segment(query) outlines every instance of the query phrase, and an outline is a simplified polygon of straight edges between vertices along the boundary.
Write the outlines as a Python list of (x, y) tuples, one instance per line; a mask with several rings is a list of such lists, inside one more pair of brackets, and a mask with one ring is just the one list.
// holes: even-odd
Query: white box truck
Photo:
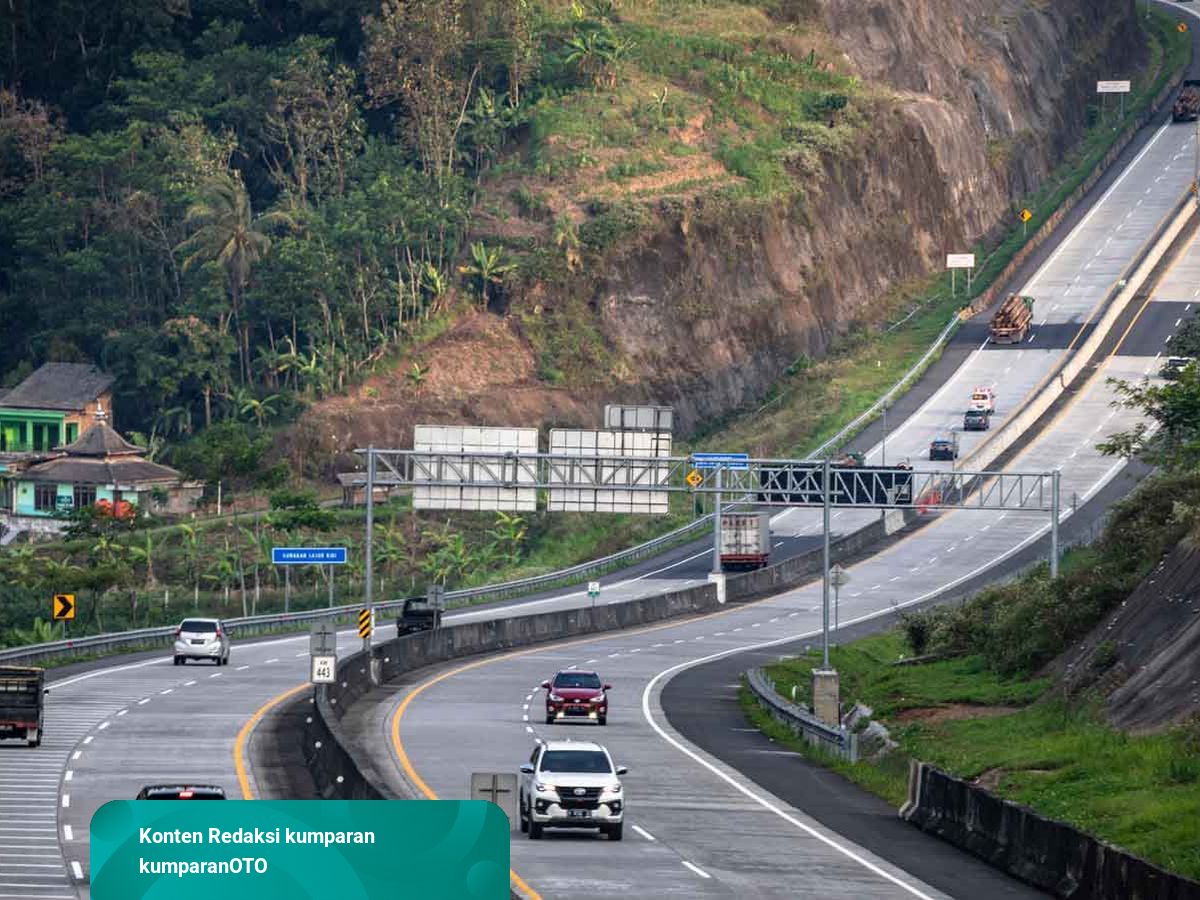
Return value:
[(769, 513), (723, 513), (721, 517), (720, 562), (722, 570), (735, 570), (758, 569), (768, 564), (771, 550)]

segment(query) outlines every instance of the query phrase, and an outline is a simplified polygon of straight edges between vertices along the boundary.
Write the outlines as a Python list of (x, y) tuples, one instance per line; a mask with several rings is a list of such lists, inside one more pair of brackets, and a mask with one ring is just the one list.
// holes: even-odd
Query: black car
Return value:
[(964, 430), (988, 430), (990, 427), (990, 414), (985, 410), (968, 410), (964, 416)]
[(1177, 379), (1180, 373), (1189, 365), (1194, 361), (1192, 357), (1168, 357), (1160, 369), (1159, 373), (1160, 377), (1169, 380)]
[(220, 787), (215, 785), (187, 785), (175, 784), (173, 785), (152, 785), (144, 786), (135, 799), (140, 800), (226, 800), (225, 791)]
[(953, 460), (957, 458), (958, 452), (956, 442), (948, 438), (937, 438), (931, 442), (929, 452), (929, 460)]

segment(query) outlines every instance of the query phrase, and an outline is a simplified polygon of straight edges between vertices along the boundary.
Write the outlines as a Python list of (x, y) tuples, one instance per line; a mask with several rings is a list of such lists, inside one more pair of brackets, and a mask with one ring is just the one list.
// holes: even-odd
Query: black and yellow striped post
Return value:
[(365, 641), (369, 641), (373, 631), (373, 610), (367, 609), (362, 609), (358, 615), (358, 635)]

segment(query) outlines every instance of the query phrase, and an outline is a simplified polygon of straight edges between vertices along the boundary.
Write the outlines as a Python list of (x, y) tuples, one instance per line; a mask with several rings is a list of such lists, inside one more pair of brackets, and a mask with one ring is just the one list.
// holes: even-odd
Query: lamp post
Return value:
[(834, 589), (834, 630), (835, 634), (840, 634), (839, 607), (839, 598), (840, 588), (849, 582), (850, 577), (844, 568), (839, 565), (834, 565), (830, 572), (830, 582)]

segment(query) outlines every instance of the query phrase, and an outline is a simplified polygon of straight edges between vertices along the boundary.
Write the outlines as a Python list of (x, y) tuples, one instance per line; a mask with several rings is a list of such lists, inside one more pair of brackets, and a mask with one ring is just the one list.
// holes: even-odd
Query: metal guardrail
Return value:
[[(497, 584), (448, 592), (444, 595), (448, 608), (460, 608), (485, 599), (504, 599), (602, 574), (625, 563), (655, 555), (668, 546), (711, 525), (712, 515), (708, 514), (679, 528), (632, 548), (562, 570)], [(148, 628), (0, 649), (0, 663), (34, 662), (61, 656), (88, 655), (136, 648), (166, 646), (175, 633), (175, 625)], [(362, 603), (300, 611), (226, 619), (224, 623), (232, 634), (251, 635), (282, 631), (292, 626), (323, 619), (350, 621), (361, 608)], [(398, 610), (404, 603), (402, 599), (375, 602), (376, 610)]]
[(819, 458), (833, 452), (856, 434), (863, 427), (875, 418), (883, 408), (893, 402), (897, 395), (923, 373), (933, 358), (944, 346), (963, 321), (956, 313), (931, 345), (913, 367), (870, 407), (844, 427), (836, 434), (817, 448), (809, 455), (814, 458)]
[(851, 762), (858, 761), (858, 736), (845, 728), (829, 726), (801, 707), (782, 698), (775, 689), (774, 683), (761, 668), (753, 668), (747, 671), (747, 683), (751, 691), (774, 719), (805, 739), (807, 743), (833, 755)]

